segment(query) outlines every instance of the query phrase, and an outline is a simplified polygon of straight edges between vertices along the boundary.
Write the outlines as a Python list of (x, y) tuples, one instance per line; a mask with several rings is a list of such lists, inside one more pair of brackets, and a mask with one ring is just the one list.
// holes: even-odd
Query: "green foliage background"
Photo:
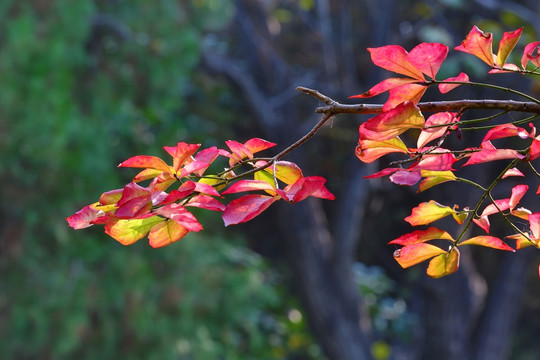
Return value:
[(181, 359), (223, 359), (320, 358), (319, 351), (306, 331), (303, 317), (288, 318), (286, 314), (297, 306), (286, 293), (281, 280), (259, 256), (242, 246), (242, 240), (216, 237), (211, 230), (215, 217), (202, 220), (209, 231), (182, 240), (182, 244), (155, 251), (142, 242), (127, 249), (105, 236), (100, 228), (73, 233), (63, 219), (106, 190), (119, 187), (134, 174), (114, 169), (116, 164), (134, 154), (162, 154), (159, 147), (180, 141), (203, 142), (209, 146), (228, 137), (227, 125), (234, 119), (234, 107), (230, 106), (231, 95), (225, 85), (197, 70), (200, 47), (206, 32), (218, 30), (231, 18), (233, 9), (227, 1), (198, 0), (194, 1), (112, 1), (66, 0), (12, 1), (0, 1), (0, 149), (1, 213), (0, 234), (0, 358), (38, 359), (78, 358)]

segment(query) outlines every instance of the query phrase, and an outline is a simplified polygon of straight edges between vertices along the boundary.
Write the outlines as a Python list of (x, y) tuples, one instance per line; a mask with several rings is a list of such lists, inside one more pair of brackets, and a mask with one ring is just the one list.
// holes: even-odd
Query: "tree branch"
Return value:
[[(532, 102), (526, 102), (510, 100), (460, 100), (456, 101), (445, 101), (423, 102), (416, 104), (421, 111), (429, 112), (446, 111), (462, 111), (468, 109), (491, 109), (522, 112), (540, 114), (540, 104)], [(298, 91), (308, 94), (327, 104), (328, 106), (318, 107), (315, 112), (320, 113), (333, 115), (340, 114), (374, 114), (383, 112), (383, 104), (342, 104), (315, 90), (303, 87), (296, 87)]]

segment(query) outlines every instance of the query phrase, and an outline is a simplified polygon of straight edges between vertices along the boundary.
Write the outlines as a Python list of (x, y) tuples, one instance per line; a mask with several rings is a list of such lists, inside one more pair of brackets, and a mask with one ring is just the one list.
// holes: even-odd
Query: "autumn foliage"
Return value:
[[(518, 206), (530, 188), (525, 184), (516, 184), (506, 198), (496, 199), (492, 196), (493, 189), (507, 178), (525, 178), (525, 168), (536, 177), (540, 177), (532, 162), (540, 156), (540, 140), (533, 122), (539, 115), (538, 108), (540, 100), (514, 90), (472, 82), (464, 72), (440, 81), (437, 75), (449, 52), (448, 46), (438, 43), (421, 43), (408, 52), (400, 46), (392, 45), (368, 49), (374, 64), (399, 75), (382, 81), (367, 91), (351, 98), (368, 98), (388, 92), (389, 96), (378, 114), (359, 126), (359, 140), (355, 152), (361, 162), (370, 163), (390, 153), (404, 157), (367, 178), (387, 177), (397, 185), (412, 186), (418, 184), (419, 193), (446, 182), (464, 182), (482, 191), (475, 203), (445, 205), (433, 200), (418, 204), (404, 220), (417, 229), (389, 242), (396, 247), (394, 258), (404, 269), (428, 260), (427, 275), (437, 278), (454, 273), (459, 267), (460, 247), (472, 245), (513, 252), (529, 245), (540, 247), (540, 213)], [(273, 147), (273, 143), (257, 138), (242, 143), (231, 140), (226, 142), (227, 150), (214, 147), (201, 149), (199, 144), (180, 143), (164, 147), (169, 156), (167, 161), (155, 156), (138, 155), (123, 162), (118, 167), (141, 168), (140, 172), (124, 188), (104, 192), (97, 202), (87, 206), (66, 219), (71, 227), (80, 229), (95, 225), (104, 225), (106, 233), (124, 245), (129, 245), (147, 236), (152, 247), (162, 247), (179, 240), (192, 231), (199, 232), (203, 227), (189, 209), (193, 207), (220, 212), (225, 226), (247, 222), (260, 214), (276, 201), (299, 202), (310, 196), (330, 200), (334, 197), (325, 186), (326, 179), (316, 176), (304, 176), (298, 165), (281, 159), (315, 133), (326, 120), (340, 112), (334, 108), (307, 136), (273, 157), (254, 157), (259, 153)], [(429, 87), (436, 87), (441, 94), (446, 94), (459, 86), (485, 86), (512, 93), (528, 100), (520, 111), (532, 113), (529, 117), (497, 125), (475, 126), (480, 122), (490, 121), (510, 111), (504, 102), (489, 108), (501, 109), (501, 114), (481, 119), (466, 119), (467, 103), (425, 117), (419, 101)], [(497, 54), (493, 53), (493, 36), (474, 27), (456, 50), (476, 56), (490, 67), (489, 74), (508, 73), (535, 76), (540, 75), (540, 40), (525, 46), (518, 65), (506, 62), (520, 37), (522, 29), (504, 33), (499, 43)], [(489, 185), (483, 185), (459, 176), (459, 168), (503, 160), (508, 165)], [(454, 133), (459, 139), (463, 131), (485, 131), (482, 142), (458, 149), (445, 148), (445, 140)], [(515, 234), (502, 239), (490, 233), (490, 216), (500, 214)], [(454, 233), (430, 225), (444, 217), (451, 217), (459, 229)], [(497, 147), (498, 139), (513, 138), (520, 148)], [(470, 226), (475, 226), (484, 234), (470, 237)], [(516, 225), (516, 220), (529, 223), (528, 230)], [(335, 101), (325, 100), (329, 105), (336, 105)], [(470, 108), (476, 106), (472, 100)]]

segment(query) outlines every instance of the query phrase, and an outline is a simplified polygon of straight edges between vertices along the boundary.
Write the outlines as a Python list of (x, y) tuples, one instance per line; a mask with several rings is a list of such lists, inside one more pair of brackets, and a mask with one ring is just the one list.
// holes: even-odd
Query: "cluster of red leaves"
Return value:
[[(69, 225), (75, 229), (81, 229), (97, 224), (104, 225), (106, 233), (124, 245), (130, 245), (148, 235), (149, 242), (152, 247), (163, 247), (181, 239), (190, 232), (198, 232), (204, 228), (187, 208), (194, 207), (221, 212), (225, 226), (242, 223), (251, 220), (260, 214), (276, 201), (282, 199), (293, 204), (310, 196), (326, 199), (335, 199), (325, 186), (326, 179), (316, 176), (304, 177), (300, 168), (294, 163), (272, 159), (258, 160), (254, 159), (254, 154), (275, 146), (275, 144), (255, 137), (242, 144), (233, 140), (225, 142), (230, 151), (215, 147), (199, 150), (201, 144), (187, 144), (182, 142), (173, 147), (163, 147), (172, 158), (172, 167), (159, 157), (142, 155), (133, 157), (121, 163), (119, 167), (143, 168), (125, 188), (113, 190), (103, 193), (98, 201), (85, 207), (66, 219)], [(229, 167), (217, 175), (204, 175), (208, 168), (219, 157), (228, 158)], [(236, 175), (234, 171), (245, 165), (250, 166), (254, 176), (254, 180), (239, 180), (243, 175)], [(223, 195), (244, 192), (261, 191), (265, 194), (249, 194), (238, 197), (225, 204)], [(150, 181), (147, 187), (138, 184), (144, 181)], [(279, 187), (280, 183), (284, 184), (283, 188)]]
[[(383, 106), (383, 112), (359, 126), (359, 140), (355, 155), (362, 161), (368, 163), (390, 153), (405, 154), (406, 160), (394, 162), (397, 166), (384, 169), (366, 178), (389, 177), (395, 184), (411, 186), (419, 183), (419, 192), (445, 182), (464, 180), (455, 175), (458, 162), (463, 159), (468, 160), (460, 166), (469, 166), (503, 159), (529, 162), (540, 157), (540, 137), (531, 123), (531, 132), (510, 123), (492, 127), (487, 133), (478, 147), (472, 147), (459, 151), (452, 151), (441, 146), (452, 131), (460, 133), (460, 114), (448, 112), (435, 113), (426, 120), (417, 105), (429, 86), (436, 84), (443, 95), (458, 86), (469, 82), (469, 77), (464, 73), (442, 81), (437, 81), (436, 75), (448, 53), (448, 47), (438, 43), (421, 43), (409, 52), (399, 46), (393, 45), (368, 49), (374, 64), (387, 70), (406, 76), (406, 78), (389, 78), (379, 83), (363, 94), (352, 96), (352, 98), (365, 98), (375, 96), (388, 91), (390, 96)], [(540, 246), (540, 214), (516, 206), (528, 189), (528, 185), (516, 185), (509, 198), (494, 200), (486, 189), (486, 197), (490, 197), (492, 201), (480, 214), (466, 207), (461, 211), (457, 205), (451, 207), (442, 205), (433, 200), (419, 204), (405, 220), (413, 226), (428, 225), (450, 214), (460, 226), (466, 221), (475, 223), (487, 234), (466, 239), (461, 238), (464, 232), (456, 240), (447, 232), (435, 227), (410, 232), (389, 243), (402, 246), (394, 252), (394, 258), (404, 269), (431, 258), (427, 271), (428, 276), (438, 278), (455, 272), (459, 266), (459, 247), (465, 245), (478, 245), (502, 250), (515, 251), (498, 237), (489, 235), (489, 216), (498, 213), (527, 220), (530, 224), (530, 233), (522, 232), (508, 237), (517, 241), (516, 249), (531, 245)], [(504, 33), (496, 56), (492, 50), (492, 34), (485, 34), (475, 26), (463, 42), (454, 49), (475, 55), (491, 67), (490, 73), (511, 72), (526, 73), (529, 61), (537, 69), (540, 65), (540, 42), (532, 42), (525, 47), (521, 60), (521, 67), (505, 62), (521, 35), (522, 29)], [(492, 140), (515, 137), (525, 143), (521, 150), (494, 147)], [(411, 129), (417, 129), (416, 147), (407, 147), (400, 135)], [(449, 240), (449, 249), (445, 250), (427, 242), (433, 240)], [(501, 179), (511, 176), (525, 176), (513, 166), (502, 175)]]

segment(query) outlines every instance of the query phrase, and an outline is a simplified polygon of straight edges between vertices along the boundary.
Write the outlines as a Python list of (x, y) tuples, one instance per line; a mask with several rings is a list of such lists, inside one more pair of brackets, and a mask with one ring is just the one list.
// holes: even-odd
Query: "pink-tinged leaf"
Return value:
[(176, 222), (172, 221), (163, 221), (153, 227), (150, 231), (148, 235), (149, 245), (155, 248), (163, 247), (168, 245), (179, 240), (185, 236), (189, 231), (181, 225)]
[(445, 94), (456, 88), (460, 86), (462, 84), (448, 83), (443, 83), (445, 82), (470, 82), (469, 79), (468, 75), (462, 72), (456, 77), (451, 77), (446, 79), (440, 84), (438, 86), (439, 91), (443, 94)]
[(528, 55), (528, 58), (531, 63), (537, 68), (539, 68), (540, 66), (540, 48), (539, 46), (536, 50), (536, 55), (533, 50), (532, 54)]
[(521, 35), (523, 28), (522, 28), (509, 32), (505, 32), (502, 38), (499, 43), (499, 47), (497, 55), (497, 63), (501, 68), (504, 65), (509, 55), (517, 43)]
[(448, 47), (439, 43), (421, 43), (412, 49), (409, 53), (407, 58), (414, 67), (430, 77), (434, 79), (448, 53)]
[(317, 176), (311, 176), (309, 177), (305, 177), (300, 179), (292, 185), (288, 185), (284, 190), (285, 196), (285, 200), (295, 203), (301, 201), (305, 199), (309, 196), (330, 200), (334, 200), (335, 196), (331, 193), (328, 190), (324, 185), (327, 181), (323, 177)]
[(172, 220), (176, 222), (186, 228), (187, 230), (197, 232), (203, 229), (202, 225), (198, 222), (194, 215), (185, 209), (185, 207), (176, 203), (163, 206), (155, 210), (155, 213), (162, 216)]
[(253, 154), (245, 145), (233, 140), (229, 140), (225, 142), (226, 144), (232, 152), (229, 156), (229, 166), (233, 166), (240, 161), (245, 158), (253, 159)]
[(527, 185), (521, 184), (523, 185), (518, 185), (512, 188), (511, 199), (510, 197), (509, 206), (512, 211), (515, 207), (523, 197), (524, 195), (527, 191), (529, 187)]
[(396, 45), (390, 45), (376, 48), (370, 48), (366, 49), (371, 53), (371, 58), (374, 64), (387, 70), (411, 77), (419, 80), (424, 81), (425, 79), (420, 70), (410, 63), (407, 51), (400, 46)]
[(121, 199), (123, 191), (125, 191), (122, 189), (116, 189), (104, 193), (100, 196), (99, 203), (102, 205), (106, 205), (115, 204)]
[(529, 137), (529, 133), (524, 129), (520, 127), (516, 127), (515, 125), (511, 124), (503, 124), (499, 125), (488, 131), (483, 139), (483, 142), (496, 139), (514, 136), (517, 136), (522, 139), (526, 139)]
[(198, 173), (202, 174), (208, 168), (210, 164), (204, 162), (196, 161), (192, 161), (182, 167), (178, 175), (178, 177), (182, 178), (187, 176), (193, 173)]
[[(94, 209), (91, 205), (87, 205), (78, 211), (74, 214), (70, 216), (65, 218), (71, 228), (76, 229), (76, 230), (86, 228), (92, 226), (94, 221), (99, 217), (101, 211)], [(96, 203), (92, 205), (98, 204), (100, 203)]]
[(496, 68), (492, 69), (487, 73), (491, 74), (506, 73), (519, 72), (521, 71), (519, 67), (517, 65), (513, 64), (505, 64), (501, 67), (503, 68)]
[(118, 167), (148, 168), (166, 172), (171, 172), (170, 168), (161, 158), (154, 156), (141, 155), (132, 157), (123, 162), (118, 165)]
[(378, 178), (388, 176), (392, 174), (397, 171), (402, 170), (402, 168), (386, 168), (376, 173), (363, 177), (363, 178), (367, 179)]
[(420, 171), (422, 177), (426, 178), (420, 183), (419, 187), (419, 191), (421, 192), (439, 184), (449, 181), (453, 181), (457, 179), (452, 171), (442, 171), (424, 170)]
[(269, 190), (275, 192), (275, 188), (271, 185), (265, 181), (251, 180), (241, 180), (234, 183), (228, 188), (222, 192), (222, 195), (235, 193), (248, 191), (252, 191)]
[(460, 253), (457, 248), (453, 248), (450, 252), (436, 256), (430, 262), (427, 269), (427, 275), (431, 277), (436, 279), (455, 273), (459, 267)]
[(456, 211), (448, 206), (444, 206), (440, 204), (433, 200), (428, 201), (430, 202), (424, 202), (420, 204), (416, 207), (412, 209), (411, 215), (403, 219), (414, 226), (420, 225), (424, 225), (429, 224), (437, 220), (452, 214), (456, 213)]
[(149, 198), (151, 194), (150, 190), (139, 185), (133, 182), (130, 182), (123, 188), (121, 197), (117, 204), (119, 207), (125, 204), (129, 201), (136, 198), (149, 196), (147, 197)]
[(530, 58), (528, 57), (534, 54), (534, 52), (540, 44), (540, 41), (536, 41), (525, 46), (521, 60), (521, 64), (523, 69), (525, 70), (528, 62), (529, 62)]
[(424, 124), (424, 118), (417, 106), (410, 102), (405, 102), (390, 110), (382, 113), (360, 125), (359, 130), (359, 135), (361, 140), (371, 140), (382, 141), (394, 138), (407, 130), (411, 128), (423, 128)]
[(425, 230), (417, 230), (413, 232), (403, 235), (398, 238), (391, 241), (387, 244), (410, 245), (424, 242), (436, 239), (442, 239), (447, 240), (454, 241), (451, 235), (445, 231), (434, 227), (430, 227)]
[(418, 84), (408, 84), (390, 90), (388, 100), (384, 103), (383, 107), (383, 111), (387, 111), (394, 108), (400, 104), (406, 102), (410, 102), (416, 104), (418, 103), (427, 89), (427, 86)]
[(149, 189), (142, 187), (132, 181), (124, 187), (121, 198), (117, 204), (118, 208), (115, 213), (116, 217), (125, 219), (145, 216), (152, 207), (152, 193)]
[(492, 146), (489, 140), (481, 144), (481, 148), (477, 151), (471, 154), (469, 159), (463, 166), (471, 165), (505, 159), (522, 159), (526, 158), (517, 151), (512, 149), (497, 149)]
[(490, 236), (477, 236), (461, 242), (458, 246), (467, 245), (477, 245), (502, 250), (511, 251), (515, 251), (514, 249), (506, 244), (500, 239), (496, 237)]
[(457, 161), (456, 157), (452, 153), (445, 149), (440, 148), (434, 150), (441, 154), (430, 154), (424, 155), (422, 159), (416, 164), (410, 167), (409, 170), (415, 169), (416, 170), (424, 170), (443, 171), (447, 171), (452, 170), (452, 165)]
[(406, 84), (417, 83), (418, 81), (417, 79), (405, 78), (390, 78), (385, 80), (384, 80), (374, 86), (366, 92), (358, 95), (351, 96), (348, 98), (367, 98), (375, 96), (395, 88)]
[(276, 146), (276, 144), (259, 138), (254, 138), (245, 142), (244, 146), (251, 151), (252, 154), (265, 150), (272, 147)]
[(150, 230), (154, 226), (166, 220), (157, 216), (154, 216), (142, 219), (122, 219), (105, 224), (105, 233), (112, 237), (123, 245), (129, 245), (143, 238)]
[(540, 157), (540, 136), (534, 138), (531, 145), (529, 149), (529, 161), (532, 161)]
[(411, 171), (401, 170), (396, 172), (390, 176), (390, 181), (398, 185), (411, 186), (417, 183), (422, 177), (420, 173), (420, 171)]
[(435, 256), (446, 253), (445, 251), (440, 248), (430, 244), (420, 243), (416, 244), (408, 245), (396, 250), (393, 255), (395, 260), (397, 261), (402, 268), (407, 268), (429, 259)]
[(207, 164), (207, 166), (198, 170), (194, 171), (194, 172), (197, 176), (201, 176), (203, 175), (205, 170), (214, 162), (219, 155), (219, 149), (215, 146), (199, 151), (193, 157), (196, 163), (197, 162), (203, 163)]
[(383, 156), (389, 153), (408, 153), (408, 149), (401, 139), (397, 137), (390, 139), (381, 141), (369, 140), (359, 140), (359, 145), (356, 147), (355, 152), (356, 156), (364, 163), (370, 163)]
[(465, 40), (459, 46), (455, 47), (455, 50), (462, 51), (473, 55), (477, 57), (483, 61), (491, 67), (493, 67), (495, 63), (496, 58), (492, 50), (492, 43), (493, 39), (491, 33), (485, 33), (480, 30), (477, 26), (474, 26), (467, 36)]
[(533, 235), (534, 239), (539, 240), (540, 238), (540, 212), (538, 212), (530, 214), (528, 218), (530, 226), (530, 229)]
[(225, 211), (226, 206), (217, 200), (210, 196), (206, 195), (197, 195), (191, 198), (187, 204), (183, 205), (187, 207), (189, 206), (201, 208), (208, 210), (215, 211)]
[(195, 184), (195, 191), (200, 193), (203, 194), (214, 196), (221, 197), (220, 193), (213, 187), (207, 184), (206, 184), (198, 182), (196, 183)]
[(231, 201), (223, 212), (222, 216), (225, 226), (227, 226), (246, 222), (256, 217), (269, 207), (273, 202), (277, 201), (280, 197), (272, 197), (264, 195), (260, 195), (250, 194)]
[(508, 197), (507, 199), (503, 199), (495, 200), (495, 201), (494, 205), (493, 203), (487, 206), (486, 207), (482, 213), (481, 216), (488, 216), (499, 212), (502, 211), (508, 210), (510, 207), (510, 200)]
[(515, 250), (519, 250), (530, 246), (534, 244), (528, 238), (523, 235), (518, 233), (518, 234), (511, 235), (506, 237), (506, 238), (511, 239), (516, 241), (515, 246)]
[(508, 177), (516, 176), (519, 177), (523, 177), (525, 176), (521, 171), (514, 167), (505, 172), (505, 173), (502, 177), (502, 179), (504, 179)]
[(182, 142), (180, 142), (174, 147), (165, 146), (164, 148), (173, 158), (173, 167), (175, 172), (178, 172), (182, 166), (192, 161), (192, 156), (199, 148), (202, 144), (189, 144)]
[(473, 218), (473, 222), (487, 233), (489, 233), (490, 225), (489, 219), (488, 216), (482, 216), (479, 218)]
[(432, 115), (425, 121), (425, 128), (421, 132), (417, 140), (417, 147), (422, 148), (428, 143), (439, 138), (445, 134), (449, 126), (449, 125), (453, 124), (459, 120), (456, 117), (456, 113), (444, 112), (440, 112)]

